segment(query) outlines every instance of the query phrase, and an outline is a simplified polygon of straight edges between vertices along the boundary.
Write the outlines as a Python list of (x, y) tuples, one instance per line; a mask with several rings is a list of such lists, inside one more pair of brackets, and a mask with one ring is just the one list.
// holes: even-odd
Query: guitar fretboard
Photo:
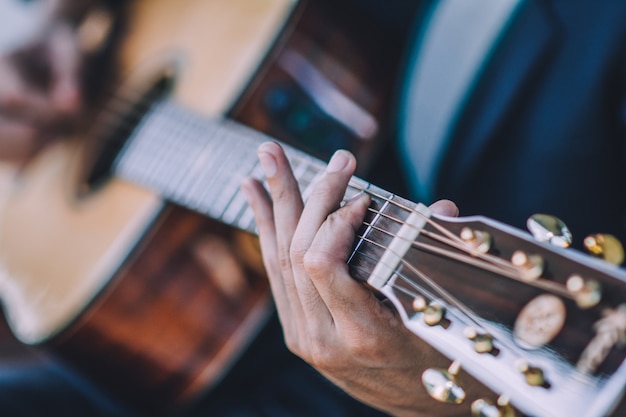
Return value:
[[(142, 120), (120, 153), (114, 168), (117, 176), (155, 191), (165, 199), (179, 205), (199, 212), (224, 223), (256, 234), (256, 229), (252, 212), (240, 191), (240, 185), (244, 178), (250, 176), (260, 179), (264, 177), (257, 156), (257, 147), (263, 142), (272, 138), (235, 122), (223, 119), (214, 119), (192, 112), (168, 100), (155, 104), (152, 109)], [(283, 144), (304, 198), (308, 198), (315, 179), (323, 173), (326, 164), (316, 158)], [(368, 182), (353, 177), (347, 192), (346, 199), (363, 190), (374, 189)], [(392, 196), (388, 193), (376, 188), (376, 196), (384, 200)]]

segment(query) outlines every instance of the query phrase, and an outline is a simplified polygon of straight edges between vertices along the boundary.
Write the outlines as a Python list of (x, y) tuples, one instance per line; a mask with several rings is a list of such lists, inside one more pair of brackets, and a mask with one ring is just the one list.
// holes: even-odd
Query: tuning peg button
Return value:
[(472, 416), (475, 417), (515, 417), (515, 413), (513, 407), (509, 403), (508, 397), (504, 396), (500, 396), (495, 404), (485, 399), (479, 399), (473, 402), (471, 406)]
[(625, 255), (623, 245), (615, 236), (608, 234), (595, 234), (586, 237), (584, 240), (584, 245), (590, 253), (601, 258), (610, 263), (616, 265), (621, 265), (624, 261)]
[(572, 242), (572, 235), (565, 223), (558, 218), (554, 216), (543, 214), (533, 214), (527, 221), (527, 227), (535, 239), (542, 242), (547, 242), (556, 246), (565, 248), (570, 246)]
[(465, 337), (466, 337), (474, 342), (474, 350), (478, 353), (490, 353), (494, 352), (493, 337), (490, 333), (478, 333), (475, 328), (471, 327), (464, 328), (464, 333)]
[(573, 296), (578, 306), (583, 309), (587, 309), (595, 306), (601, 301), (602, 295), (602, 289), (599, 283), (594, 280), (584, 280), (580, 275), (574, 274), (567, 279), (566, 288)]
[(488, 232), (477, 230), (472, 229), (468, 227), (464, 227), (460, 234), (461, 239), (468, 245), (473, 249), (481, 253), (486, 253), (490, 250), (492, 242), (491, 236)]
[(525, 375), (525, 379), (527, 384), (531, 386), (546, 386), (546, 382), (543, 370), (538, 367), (532, 366), (524, 360), (520, 360), (515, 364), (518, 370)]
[(513, 253), (511, 259), (511, 263), (518, 268), (521, 278), (527, 281), (534, 281), (542, 276), (544, 269), (544, 259), (538, 255), (530, 255), (523, 251), (518, 250)]
[(412, 307), (415, 312), (424, 312), (428, 306), (428, 302), (425, 298), (424, 296), (419, 295), (414, 298), (412, 303)]
[(430, 326), (434, 326), (438, 324), (442, 323), (445, 317), (445, 307), (438, 304), (429, 304), (423, 311), (423, 319), (426, 324)]
[(460, 362), (454, 361), (447, 370), (438, 368), (430, 368), (424, 371), (422, 375), (422, 382), (429, 395), (436, 400), (445, 403), (456, 404), (460, 404), (464, 401), (466, 394), (464, 390), (459, 383), (457, 376), (460, 371)]

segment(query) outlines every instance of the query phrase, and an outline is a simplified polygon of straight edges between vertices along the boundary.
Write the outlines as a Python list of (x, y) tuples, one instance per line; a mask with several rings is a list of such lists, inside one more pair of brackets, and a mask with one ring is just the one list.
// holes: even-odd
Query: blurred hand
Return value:
[[(314, 189), (306, 205), (302, 201), (297, 185), (282, 149), (275, 143), (265, 143), (259, 147), (259, 157), (269, 183), (271, 198), (257, 180), (249, 179), (242, 184), (242, 190), (253, 208), (260, 235), (264, 261), (288, 347), (340, 387), (356, 398), (376, 408), (397, 416), (444, 415), (460, 411), (431, 400), (419, 382), (423, 368), (442, 361), (440, 355), (406, 329), (398, 316), (361, 283), (351, 278), (346, 264), (356, 231), (361, 225), (370, 201), (366, 194), (360, 195), (342, 207), (338, 208), (356, 165), (354, 157), (346, 151), (338, 151), (331, 160), (325, 173)], [(449, 201), (441, 201), (430, 207), (435, 213), (457, 216), (457, 207)]]
[(0, 56), (0, 160), (24, 161), (50, 139), (64, 130), (77, 116), (81, 107), (81, 88), (80, 83), (81, 55), (74, 29), (70, 24), (60, 19), (54, 19), (41, 29), (37, 38), (13, 51), (7, 52)]

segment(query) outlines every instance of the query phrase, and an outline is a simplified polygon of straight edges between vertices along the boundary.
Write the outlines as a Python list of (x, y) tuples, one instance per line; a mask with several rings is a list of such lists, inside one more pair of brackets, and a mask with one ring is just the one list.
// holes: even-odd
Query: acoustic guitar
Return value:
[[(269, 136), (286, 138), (304, 124), (306, 132), (316, 132), (310, 118), (319, 115), (324, 131), (299, 144), (306, 152), (285, 144), (305, 199), (325, 164), (313, 155), (338, 145), (353, 149), (364, 162), (375, 152), (387, 125), (384, 107), (392, 87), (380, 73), (398, 63), (398, 50), (380, 47), (389, 56), (355, 77), (337, 56), (368, 56), (383, 34), (370, 30), (370, 42), (348, 43), (349, 36), (332, 39), (322, 50), (312, 33), (329, 32), (318, 25), (343, 16), (344, 31), (368, 23), (323, 2), (296, 5), (287, 1), (188, 1), (189, 9), (174, 1), (135, 2), (130, 15), (136, 18), (122, 49), (123, 67), (133, 75), (107, 108), (90, 137), (62, 142), (48, 149), (23, 172), (1, 216), (0, 250), (6, 275), (0, 288), (8, 319), (15, 334), (26, 343), (45, 346), (130, 403), (152, 411), (187, 402), (217, 383), (258, 331), (269, 311), (269, 292), (258, 263), (253, 217), (238, 189), (242, 178), (261, 175), (255, 148)], [(545, 233), (536, 237), (483, 217), (447, 218), (432, 214), (425, 206), (411, 202), (355, 177), (351, 182), (345, 198), (364, 191), (373, 198), (369, 213), (357, 236), (349, 264), (352, 274), (391, 301), (409, 329), (453, 361), (448, 369), (427, 368), (421, 382), (435, 400), (459, 405), (460, 413), (478, 416), (603, 416), (611, 414), (626, 387), (626, 285), (626, 272), (612, 264), (554, 245), (547, 218), (534, 219)], [(240, 44), (244, 51), (256, 51), (254, 64), (231, 44), (218, 59), (210, 42), (244, 35), (233, 23), (251, 3), (256, 15), (243, 25), (253, 33)], [(492, 391), (494, 398), (467, 398), (463, 377), (475, 379)], [(196, 43), (194, 23), (205, 29), (225, 31)], [(179, 31), (162, 33), (164, 17), (170, 22), (180, 19)], [(244, 71), (226, 56), (245, 57)], [(316, 114), (302, 117), (301, 103), (306, 103)], [(201, 16), (212, 16), (217, 22), (208, 29)], [(211, 74), (212, 68), (226, 62), (224, 72)], [(214, 238), (221, 229), (230, 240)], [(264, 118), (250, 108), (266, 109)]]
[[(193, 203), (173, 200), (139, 182), (125, 180), (111, 163), (122, 147), (137, 142), (127, 139), (148, 110), (158, 101), (184, 111), (171, 120), (173, 127), (203, 129), (204, 118), (211, 120), (226, 116), (324, 158), (340, 147), (353, 150), (365, 168), (387, 136), (389, 112), (402, 45), (367, 15), (355, 13), (348, 1), (238, 0), (141, 0), (129, 2), (120, 10), (97, 6), (79, 22), (78, 34), (93, 48), (94, 39), (114, 45), (114, 79), (89, 77), (97, 84), (114, 85), (114, 94), (93, 100), (99, 108), (85, 133), (50, 146), (18, 174), (6, 205), (2, 209), (0, 245), (3, 273), (0, 279), (0, 294), (8, 323), (19, 340), (63, 358), (102, 387), (137, 408), (153, 413), (185, 404), (219, 382), (252, 341), (274, 310), (255, 237), (232, 226), (251, 221), (250, 213), (240, 216), (243, 206), (208, 216)], [(153, 164), (150, 150), (144, 156), (151, 172), (176, 181), (169, 185), (207, 201), (228, 199), (227, 193), (238, 190), (238, 178), (248, 170), (250, 146), (220, 135), (213, 141), (221, 150), (210, 151), (211, 144), (196, 162), (182, 160), (173, 173)], [(172, 135), (161, 155), (171, 161), (195, 151)], [(45, 16), (51, 12), (38, 3), (13, 2), (20, 16)], [(177, 175), (195, 164), (186, 180)], [(205, 132), (196, 137), (198, 144), (205, 142)], [(214, 171), (194, 172), (212, 165)], [(217, 220), (225, 215), (232, 225)], [(231, 163), (241, 170), (229, 173)]]

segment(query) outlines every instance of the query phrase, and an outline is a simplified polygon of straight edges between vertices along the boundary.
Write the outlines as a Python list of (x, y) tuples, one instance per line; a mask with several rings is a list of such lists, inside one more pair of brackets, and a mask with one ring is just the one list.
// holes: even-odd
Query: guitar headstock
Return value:
[[(433, 398), (467, 407), (467, 415), (484, 416), (515, 416), (512, 406), (525, 415), (542, 416), (584, 416), (595, 417), (607, 415), (622, 395), (626, 384), (626, 272), (619, 267), (581, 252), (556, 246), (533, 238), (530, 234), (484, 217), (446, 218), (431, 214), (427, 207), (393, 197), (385, 203), (374, 202), (371, 215), (366, 221), (350, 264), (354, 277), (365, 280), (392, 301), (409, 329), (453, 361), (449, 369), (427, 369), (422, 378), (424, 385)], [(496, 393), (494, 398), (473, 400), (465, 397), (462, 383), (457, 378), (459, 366)]]

